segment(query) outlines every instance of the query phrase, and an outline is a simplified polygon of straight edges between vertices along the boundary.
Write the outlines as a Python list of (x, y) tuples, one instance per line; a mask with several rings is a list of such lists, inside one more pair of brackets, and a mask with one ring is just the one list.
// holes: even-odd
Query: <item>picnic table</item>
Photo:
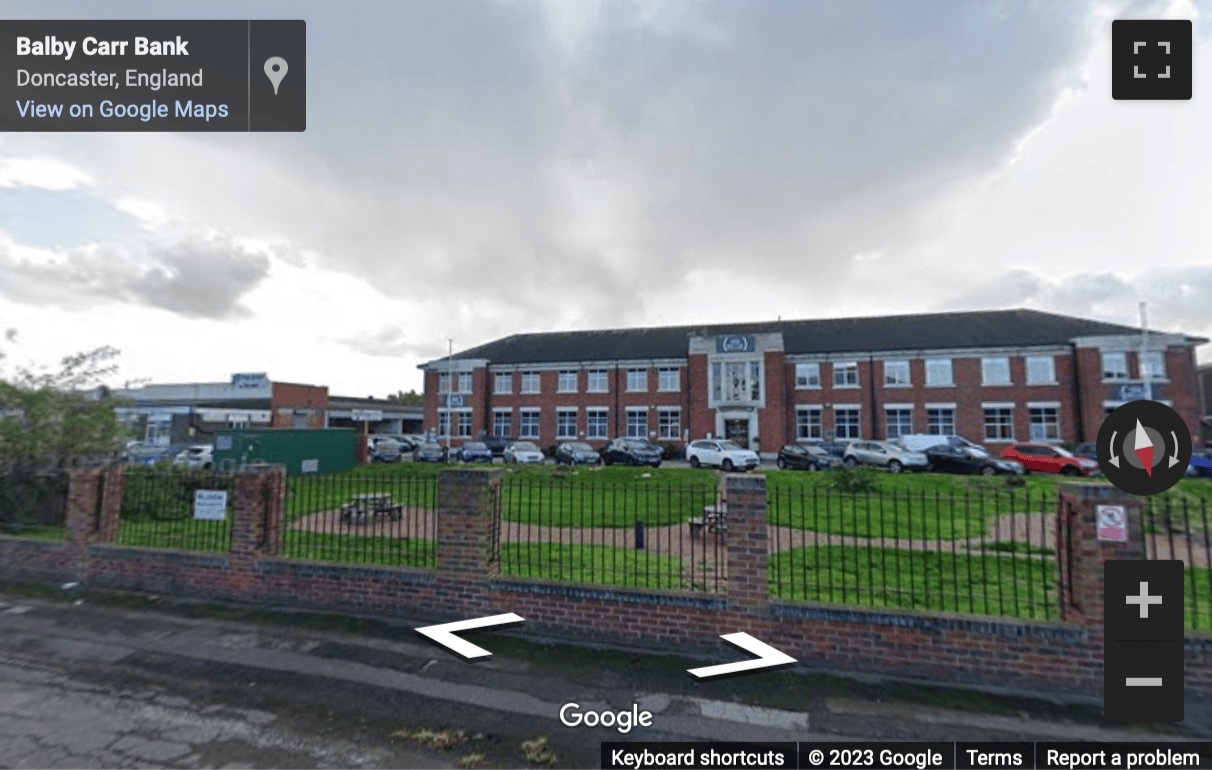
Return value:
[(348, 503), (343, 504), (340, 509), (340, 520), (345, 523), (364, 524), (375, 516), (388, 515), (393, 521), (399, 520), (402, 516), (404, 506), (393, 501), (390, 493), (366, 493), (357, 495)]
[(721, 536), (727, 532), (727, 504), (722, 502), (718, 505), (705, 505), (702, 517), (694, 517), (689, 520), (690, 531), (692, 539), (696, 539), (704, 529)]

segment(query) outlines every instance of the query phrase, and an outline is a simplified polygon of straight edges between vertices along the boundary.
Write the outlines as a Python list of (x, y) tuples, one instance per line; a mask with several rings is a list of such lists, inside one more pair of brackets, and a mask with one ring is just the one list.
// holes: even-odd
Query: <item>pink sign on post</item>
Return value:
[(1126, 510), (1124, 506), (1116, 505), (1098, 505), (1097, 510), (1097, 532), (1099, 541), (1122, 542), (1127, 542), (1127, 525)]

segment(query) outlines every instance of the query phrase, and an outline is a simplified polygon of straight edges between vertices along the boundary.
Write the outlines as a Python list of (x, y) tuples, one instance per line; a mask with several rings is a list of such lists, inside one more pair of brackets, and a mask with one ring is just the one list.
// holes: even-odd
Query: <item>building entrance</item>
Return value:
[(749, 418), (729, 418), (724, 420), (724, 438), (734, 442), (744, 448), (748, 448), (750, 438), (749, 434), (750, 422)]

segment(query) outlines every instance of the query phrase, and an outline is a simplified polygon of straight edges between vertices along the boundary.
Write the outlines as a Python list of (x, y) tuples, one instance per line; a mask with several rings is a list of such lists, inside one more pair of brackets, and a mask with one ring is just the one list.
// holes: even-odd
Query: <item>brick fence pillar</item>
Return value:
[(277, 552), (281, 538), (281, 523), (285, 483), (285, 468), (279, 465), (258, 465), (239, 468), (234, 476), (234, 490), (231, 553), (233, 557), (249, 560)]
[(125, 476), (124, 469), (120, 467), (110, 467), (103, 472), (102, 480), (103, 488), (101, 494), (100, 511), (92, 542), (99, 543), (114, 543), (117, 539), (120, 522), (120, 515), (124, 492)]
[(437, 492), (437, 593), (444, 605), (452, 611), (474, 612), (489, 609), (487, 591), (492, 565), (495, 561), (493, 533), (500, 524), (497, 520), (503, 473), (498, 470), (474, 469), (446, 469), (439, 472)]
[[(1104, 616), (1104, 562), (1113, 559), (1142, 559), (1146, 556), (1144, 539), (1141, 501), (1105, 483), (1063, 483), (1058, 485), (1058, 559), (1060, 566), (1060, 580), (1062, 617), (1067, 621), (1093, 629), (1102, 629)], [(1126, 512), (1126, 542), (1100, 540), (1098, 534), (1098, 506), (1123, 506)]]
[(727, 509), (727, 569), (728, 601), (730, 609), (746, 615), (764, 617), (768, 616), (770, 600), (768, 577), (768, 526), (766, 480), (762, 475), (726, 474), (723, 485)]
[(98, 470), (76, 470), (69, 474), (65, 515), (66, 537), (66, 548), (64, 572), (83, 580), (87, 573), (86, 552), (89, 545), (95, 541), (98, 525), (98, 518), (103, 490), (103, 473)]

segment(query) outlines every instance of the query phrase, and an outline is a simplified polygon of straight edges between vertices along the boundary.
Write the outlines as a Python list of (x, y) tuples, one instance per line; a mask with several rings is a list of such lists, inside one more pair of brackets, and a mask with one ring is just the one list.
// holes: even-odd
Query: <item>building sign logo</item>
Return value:
[[(1117, 390), (1118, 400), (1125, 401), (1146, 400), (1146, 387), (1144, 383), (1127, 383), (1119, 385)], [(1154, 383), (1151, 387), (1153, 400), (1164, 398), (1163, 389), (1163, 384), (1159, 383)]]
[(466, 396), (462, 394), (449, 394), (443, 396), (443, 399), (447, 408), (461, 408), (466, 406)]
[(266, 373), (237, 373), (232, 375), (231, 382), (231, 386), (238, 389), (249, 388), (260, 388), (269, 386), (269, 381)]
[(724, 335), (717, 338), (717, 352), (724, 353), (750, 352), (756, 350), (756, 343), (755, 338), (751, 335)]

